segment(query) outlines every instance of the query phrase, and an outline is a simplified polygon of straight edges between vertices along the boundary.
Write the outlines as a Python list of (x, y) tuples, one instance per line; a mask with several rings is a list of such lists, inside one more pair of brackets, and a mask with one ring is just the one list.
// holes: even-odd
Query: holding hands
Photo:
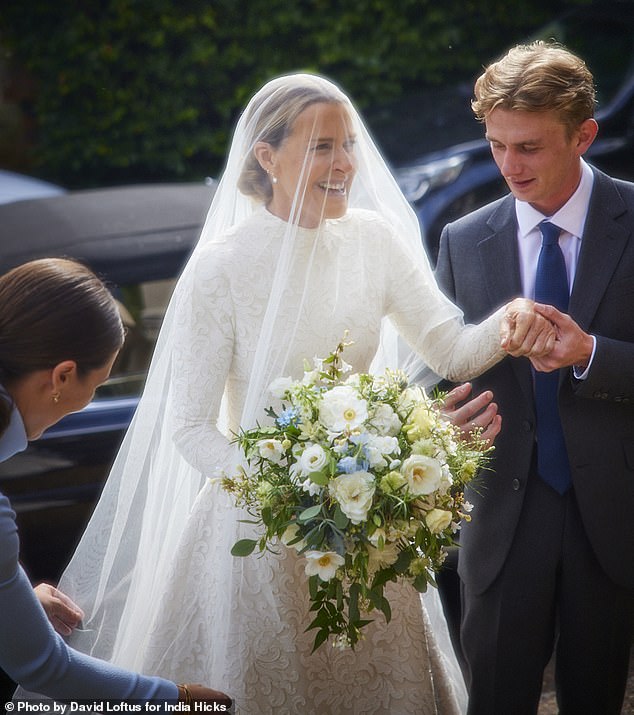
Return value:
[(516, 298), (507, 305), (503, 321), (500, 329), (501, 345), (505, 351), (514, 357), (525, 356), (531, 358), (542, 358), (553, 350), (557, 336), (555, 327), (551, 321), (535, 310), (535, 302), (525, 298)]
[(513, 357), (527, 356), (535, 369), (544, 372), (549, 372), (564, 367), (575, 366), (583, 370), (588, 366), (594, 347), (594, 338), (582, 330), (578, 324), (568, 315), (549, 305), (540, 304), (525, 298), (518, 298), (508, 303), (501, 327), (501, 346)]

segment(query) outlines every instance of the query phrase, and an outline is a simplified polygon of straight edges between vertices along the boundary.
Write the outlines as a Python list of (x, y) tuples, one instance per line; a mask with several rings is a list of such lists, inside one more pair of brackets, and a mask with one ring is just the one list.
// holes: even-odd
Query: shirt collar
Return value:
[(582, 171), (580, 183), (571, 198), (552, 217), (546, 217), (528, 203), (516, 199), (515, 205), (520, 237), (525, 237), (537, 228), (539, 224), (546, 218), (566, 232), (580, 239), (582, 236), (594, 181), (594, 175), (591, 168), (585, 161), (581, 160)]
[[(25, 426), (22, 418), (15, 404), (13, 404), (9, 425), (6, 430), (0, 437), (0, 462), (7, 460), (15, 454), (26, 449), (28, 443)], [(0, 393), (3, 399), (10, 399), (8, 394), (4, 388), (0, 385)]]

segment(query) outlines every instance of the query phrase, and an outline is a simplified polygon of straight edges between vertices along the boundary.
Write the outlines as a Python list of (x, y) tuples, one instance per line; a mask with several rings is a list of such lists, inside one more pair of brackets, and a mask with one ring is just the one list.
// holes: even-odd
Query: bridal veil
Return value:
[[(285, 128), (292, 122), (293, 107), (305, 108), (304, 97), (313, 97), (312, 101), (337, 102), (346, 107), (352, 130), (356, 175), (348, 196), (348, 207), (371, 210), (390, 226), (399, 248), (420, 270), (421, 280), (435, 283), (423, 246), (419, 224), (353, 105), (338, 87), (322, 77), (297, 73), (271, 80), (252, 98), (238, 122), (223, 174), (211, 204), (199, 241), (176, 286), (160, 332), (143, 394), (92, 518), (59, 586), (81, 605), (86, 614), (83, 628), (72, 637), (71, 644), (79, 649), (129, 668), (140, 667), (139, 652), (158, 612), (158, 600), (194, 500), (207, 479), (215, 477), (216, 473), (201, 473), (179, 449), (174, 438), (181, 426), (172, 404), (180, 369), (176, 342), (181, 339), (178, 307), (190, 300), (199, 254), (220, 240), (230, 240), (232, 228), (246, 220), (266, 202), (269, 178), (254, 161), (254, 147), (258, 141), (283, 141)], [(309, 189), (299, 180), (279, 254), (252, 369), (240, 420), (241, 426), (253, 426), (263, 415), (269, 398), (266, 387), (276, 378), (287, 374), (289, 344), (279, 344), (281, 306), (284, 306), (284, 334), (293, 333), (293, 324), (306, 319), (301, 301), (290, 309), (285, 302), (286, 287), (301, 269), (306, 281), (320, 279), (311, 272), (311, 259), (299, 264), (295, 254), (300, 217)], [(436, 639), (441, 645), (458, 690), (462, 690), (462, 679), (452, 650), (437, 594), (432, 592), (425, 596)], [(409, 348), (398, 340), (390, 320), (385, 317), (381, 331), (381, 346), (371, 369), (402, 365)], [(218, 569), (222, 574), (233, 568), (230, 550), (235, 540), (235, 514), (224, 513), (213, 537), (225, 543), (215, 545), (219, 555)], [(211, 456), (219, 470), (232, 468), (240, 459), (228, 433), (226, 451)], [(438, 326), (455, 319), (459, 312), (448, 300), (434, 307), (433, 322)], [(309, 175), (319, 134), (308, 145), (299, 170), (301, 176)], [(365, 280), (356, 264), (334, 265), (329, 270), (343, 272), (351, 282)], [(228, 423), (221, 407), (220, 413), (208, 415), (213, 427), (226, 432)], [(218, 598), (219, 613), (231, 608), (229, 593), (226, 598)], [(222, 659), (223, 635), (218, 634), (218, 657)], [(336, 346), (324, 345), (322, 358)], [(258, 189), (243, 194), (245, 183)]]

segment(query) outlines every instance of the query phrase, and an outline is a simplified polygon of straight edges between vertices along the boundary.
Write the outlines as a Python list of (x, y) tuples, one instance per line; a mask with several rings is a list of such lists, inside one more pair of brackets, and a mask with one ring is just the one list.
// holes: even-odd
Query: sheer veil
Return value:
[[(202, 421), (182, 412), (183, 394), (193, 403), (197, 403), (196, 384), (188, 374), (187, 361), (205, 341), (206, 329), (199, 321), (188, 322), (193, 294), (197, 291), (201, 271), (215, 266), (213, 255), (231, 252), (236, 227), (253, 220), (253, 255), (258, 257), (266, 248), (257, 234), (257, 217), (270, 196), (272, 178), (253, 160), (256, 142), (284, 140), (283, 132), (307, 101), (337, 103), (346, 108), (354, 143), (355, 177), (348, 194), (348, 209), (373, 212), (374, 220), (388, 226), (393, 251), (405, 255), (423, 289), (436, 294), (433, 275), (424, 251), (417, 217), (404, 198), (353, 105), (336, 85), (316, 75), (296, 74), (272, 79), (252, 98), (238, 122), (221, 181), (214, 196), (199, 241), (178, 282), (161, 329), (143, 395), (92, 518), (59, 586), (80, 604), (86, 614), (83, 628), (70, 639), (73, 646), (129, 668), (144, 668), (142, 652), (148, 635), (160, 614), (162, 586), (169, 580), (192, 505), (208, 479), (223, 470), (231, 470), (239, 460), (230, 434), (238, 425), (253, 426), (271, 401), (266, 389), (275, 377), (298, 373), (298, 363), (292, 351), (294, 335), (306, 329), (307, 312), (303, 299), (289, 305), (288, 286), (307, 285), (320, 279), (313, 261), (321, 239), (321, 227), (308, 231), (298, 224), (313, 189), (302, 179), (311, 175), (317, 151), (326, 151), (310, 141), (298, 171), (301, 179), (290, 199), (292, 206), (278, 245), (265, 305), (256, 306), (264, 315), (249, 374), (233, 377), (243, 382), (239, 403), (232, 402), (229, 383)], [(238, 580), (240, 566), (229, 551), (243, 527), (219, 490), (219, 507), (211, 536), (219, 572)], [(393, 322), (385, 316), (372, 349), (377, 355), (357, 368), (379, 370), (386, 365), (407, 364), (416, 335), (407, 335), (407, 344), (398, 339)], [(464, 698), (463, 684), (436, 593), (425, 596), (434, 632), (460, 696)], [(432, 306), (419, 305), (420, 312), (428, 311), (422, 343), (433, 341), (436, 329), (461, 319), (458, 309), (439, 295)], [(361, 264), (348, 258), (333, 262), (329, 270), (362, 287), (369, 279)], [(218, 589), (215, 616), (219, 629), (232, 621), (229, 584), (225, 595)], [(226, 382), (234, 355), (228, 352), (206, 368)], [(233, 324), (230, 312), (227, 317), (209, 316), (221, 332), (239, 336), (240, 324)], [(217, 633), (217, 662), (230, 658), (224, 633)], [(434, 370), (440, 370), (449, 358), (440, 352)], [(322, 358), (335, 346), (323, 345)], [(326, 216), (320, 226), (337, 223)], [(251, 286), (243, 285), (246, 304)], [(370, 242), (359, 251), (374, 251)], [(221, 681), (210, 681), (209, 685), (221, 688)], [(322, 138), (316, 125), (315, 140)], [(274, 600), (273, 592), (261, 597)], [(219, 267), (219, 284), (224, 280)]]

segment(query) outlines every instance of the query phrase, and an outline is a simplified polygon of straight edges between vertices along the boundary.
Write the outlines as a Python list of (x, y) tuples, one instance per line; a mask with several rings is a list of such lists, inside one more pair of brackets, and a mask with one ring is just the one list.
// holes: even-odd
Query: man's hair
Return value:
[(561, 121), (571, 132), (587, 119), (593, 117), (596, 100), (593, 77), (584, 61), (557, 43), (538, 41), (529, 44), (517, 45), (499, 60), (489, 65), (475, 83), (475, 98), (472, 102), (472, 109), (477, 119), (483, 121), (490, 112), (497, 108), (532, 112), (553, 111), (557, 113)]

